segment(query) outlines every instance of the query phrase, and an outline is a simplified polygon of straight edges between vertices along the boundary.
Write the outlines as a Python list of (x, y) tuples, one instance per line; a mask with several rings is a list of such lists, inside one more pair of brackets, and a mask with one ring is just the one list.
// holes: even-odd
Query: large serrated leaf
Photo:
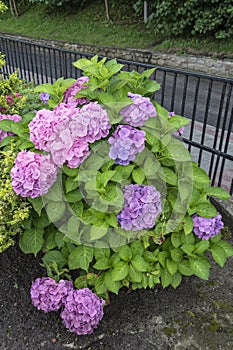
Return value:
[(44, 233), (44, 231), (43, 229), (33, 228), (29, 230), (25, 230), (21, 236), (20, 235), (20, 240), (19, 244), (20, 248), (25, 254), (32, 253), (36, 256), (38, 252), (42, 249), (44, 241), (43, 237)]
[(210, 271), (210, 263), (204, 258), (199, 258), (195, 259), (190, 259), (190, 267), (192, 271), (192, 273), (199, 277), (200, 278), (206, 280), (208, 280)]
[(112, 280), (115, 281), (122, 281), (128, 274), (129, 270), (129, 266), (127, 262), (121, 261), (115, 265), (113, 270), (111, 272)]

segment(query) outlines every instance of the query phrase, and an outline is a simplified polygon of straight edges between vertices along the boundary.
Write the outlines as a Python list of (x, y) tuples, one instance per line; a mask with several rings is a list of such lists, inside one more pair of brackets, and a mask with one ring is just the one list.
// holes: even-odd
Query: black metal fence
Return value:
[[(164, 67), (158, 67), (152, 77), (161, 84), (161, 88), (153, 97), (167, 109), (190, 119), (190, 124), (184, 131), (183, 139), (190, 151), (194, 161), (198, 162), (201, 167), (206, 170), (210, 177), (213, 185), (225, 187), (232, 194), (233, 188), (233, 79), (213, 76)], [(0, 51), (6, 55), (6, 64), (3, 68), (2, 73), (7, 76), (18, 68), (20, 78), (29, 81), (33, 81), (37, 84), (53, 82), (62, 75), (65, 79), (69, 77), (78, 78), (82, 73), (71, 64), (82, 57), (89, 58), (94, 55), (33, 43), (26, 40), (17, 40), (3, 35), (0, 39)], [(155, 66), (119, 59), (117, 61), (125, 65), (124, 69), (129, 71), (133, 70), (142, 71)]]

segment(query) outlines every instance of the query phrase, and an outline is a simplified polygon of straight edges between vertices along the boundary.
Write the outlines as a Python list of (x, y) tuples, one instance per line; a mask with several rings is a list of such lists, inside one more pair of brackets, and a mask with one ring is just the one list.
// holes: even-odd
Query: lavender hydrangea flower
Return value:
[(83, 288), (69, 292), (65, 302), (63, 311), (61, 313), (61, 317), (66, 328), (75, 333), (79, 335), (91, 334), (101, 320), (103, 316), (103, 308), (104, 300), (100, 299), (97, 295), (87, 288)]
[(115, 162), (117, 164), (123, 165), (127, 165), (136, 158), (137, 153), (139, 153), (144, 149), (145, 145), (145, 135), (146, 135), (145, 131), (136, 129), (130, 126), (126, 125), (119, 125), (115, 131), (109, 139), (108, 141), (111, 145), (109, 155)]
[[(20, 116), (16, 114), (12, 115), (4, 114), (0, 114), (0, 120), (2, 120), (6, 119), (11, 120), (15, 122), (19, 122), (22, 119), (21, 116)], [(7, 132), (6, 132), (0, 129), (0, 143), (5, 137), (9, 136), (13, 136), (14, 134), (15, 133)]]
[(157, 114), (156, 110), (154, 106), (151, 102), (149, 98), (145, 97), (142, 97), (141, 95), (128, 92), (128, 96), (132, 99), (133, 103), (123, 108), (120, 113), (124, 116), (123, 121), (124, 119), (124, 122), (132, 126), (138, 127), (139, 126), (143, 126), (146, 120), (147, 120), (152, 117), (155, 117)]
[(133, 230), (133, 231), (146, 229), (154, 227), (156, 218), (160, 214), (162, 210), (161, 197), (160, 193), (153, 186), (149, 186), (134, 184), (129, 184), (124, 187), (124, 206), (120, 213), (116, 216), (121, 227), (126, 230)]
[(224, 223), (222, 221), (222, 216), (219, 214), (216, 216), (212, 218), (204, 218), (196, 214), (192, 217), (192, 218), (194, 225), (193, 231), (200, 239), (207, 240), (212, 237), (213, 237), (218, 234), (223, 227), (224, 227)]
[(46, 312), (52, 311), (56, 311), (60, 309), (66, 301), (66, 298), (69, 292), (73, 291), (73, 286), (72, 282), (65, 280), (60, 280), (58, 284), (54, 279), (47, 277), (43, 277), (41, 278), (37, 278), (32, 284), (30, 292), (32, 303), (38, 310), (42, 310)]
[(39, 95), (41, 96), (39, 97), (41, 101), (45, 104), (48, 104), (48, 101), (50, 97), (50, 94), (45, 92), (43, 92)]
[[(184, 127), (180, 127), (178, 130), (173, 133), (173, 136), (177, 137), (181, 136), (184, 132)], [(169, 112), (169, 117), (171, 117), (175, 116), (175, 112)]]
[(86, 83), (89, 81), (89, 78), (85, 76), (77, 79), (77, 81), (70, 86), (64, 93), (64, 95), (63, 102), (70, 105), (74, 105), (74, 106), (87, 104), (89, 101), (88, 99), (84, 97), (82, 98), (75, 98), (75, 96), (81, 89), (85, 89), (88, 87), (82, 85)]
[(29, 197), (34, 198), (46, 194), (57, 178), (57, 167), (52, 163), (50, 155), (45, 155), (39, 154), (29, 151), (20, 151), (16, 157), (14, 166), (11, 171), (12, 185), (13, 189), (17, 195), (24, 197)]

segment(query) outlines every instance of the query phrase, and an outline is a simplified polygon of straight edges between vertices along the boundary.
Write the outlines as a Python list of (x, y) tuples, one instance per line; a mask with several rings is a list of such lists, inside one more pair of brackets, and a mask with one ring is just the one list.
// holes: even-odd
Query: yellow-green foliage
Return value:
[(0, 53), (0, 69), (4, 66), (6, 62), (5, 61), (5, 55), (1, 54), (1, 51)]
[(9, 247), (14, 244), (13, 238), (15, 235), (23, 232), (22, 222), (29, 217), (30, 211), (30, 205), (27, 201), (20, 197), (16, 195), (12, 188), (11, 183), (10, 171), (14, 163), (14, 160), (17, 154), (15, 144), (16, 143), (12, 142), (9, 149), (1, 152), (0, 163), (0, 253), (7, 249)]
[(6, 4), (4, 4), (1, 0), (0, 2), (0, 13), (1, 13), (5, 12), (8, 8)]

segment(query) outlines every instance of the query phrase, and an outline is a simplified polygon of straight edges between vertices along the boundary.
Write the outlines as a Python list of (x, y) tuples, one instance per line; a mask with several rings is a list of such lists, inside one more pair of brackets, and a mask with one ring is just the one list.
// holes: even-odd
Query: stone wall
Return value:
[[(87, 44), (69, 43), (62, 41), (57, 41), (53, 40), (49, 41), (45, 39), (37, 39), (29, 37), (17, 36), (17, 39), (32, 41), (40, 44), (63, 48), (74, 51), (91, 54), (96, 54), (112, 58), (119, 58), (138, 62), (162, 66), (195, 71), (203, 73), (225, 77), (233, 78), (233, 59), (214, 59), (210, 57), (184, 54), (180, 55), (160, 51), (142, 50), (126, 48), (99, 46)], [(12, 35), (1, 33), (5, 36), (16, 37)]]

